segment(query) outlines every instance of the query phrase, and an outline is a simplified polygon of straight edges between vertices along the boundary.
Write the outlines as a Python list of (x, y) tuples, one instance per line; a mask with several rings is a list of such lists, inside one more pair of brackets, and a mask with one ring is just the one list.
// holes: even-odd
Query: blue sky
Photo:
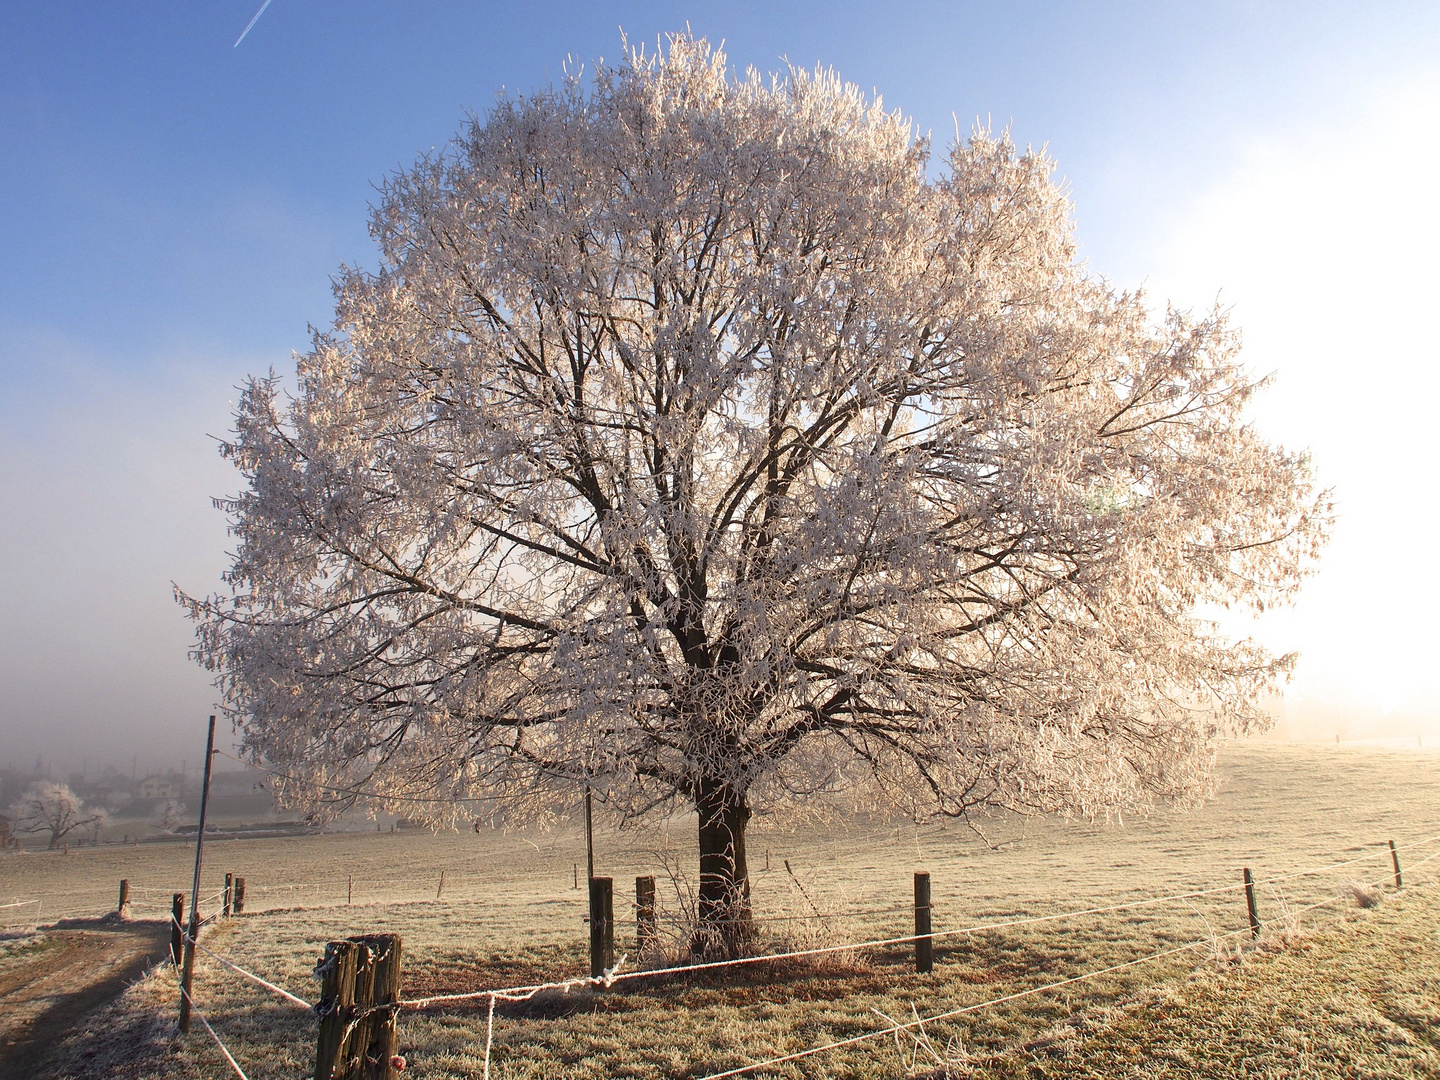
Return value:
[[(1433, 304), (1434, 266), (1401, 241), (1435, 235), (1434, 148), (1440, 133), (1440, 6), (1423, 3), (1311, 4), (766, 3), (542, 4), (274, 1), (238, 48), (233, 45), (261, 0), (198, 3), (5, 4), (0, 21), (0, 464), (0, 729), (15, 760), (150, 753), (157, 762), (188, 755), (158, 746), (176, 733), (196, 734), (214, 695), (183, 657), (189, 630), (169, 597), (170, 580), (205, 592), (223, 564), (224, 524), (207, 499), (235, 487), (207, 436), (224, 432), (234, 387), (247, 372), (287, 367), (311, 325), (329, 323), (329, 277), (342, 262), (374, 265), (365, 219), (375, 183), (451, 137), (467, 113), (560, 77), (567, 59), (619, 58), (621, 28), (637, 43), (682, 28), (722, 41), (734, 67), (825, 64), (914, 117), (942, 145), (980, 116), (1011, 127), (1019, 143), (1047, 144), (1073, 194), (1083, 254), (1098, 273), (1190, 303), (1234, 302), (1258, 369), (1278, 372), (1275, 400), (1258, 420), (1289, 443), (1311, 447), (1358, 524), (1338, 539), (1311, 609), (1260, 630), (1278, 649), (1298, 645), (1321, 658), (1291, 698), (1370, 700), (1363, 680), (1335, 688), (1336, 670), (1359, 651), (1386, 691), (1376, 708), (1410, 720), (1434, 716), (1415, 664), (1435, 642), (1424, 623), (1397, 623), (1435, 590), (1408, 559), (1403, 570), (1365, 562), (1377, 538), (1424, 534), (1435, 518), (1399, 515), (1395, 504), (1432, 501), (1429, 446), (1402, 434), (1428, 422), (1420, 408), (1436, 359), (1419, 310), (1397, 310), (1397, 295)], [(1382, 619), (1353, 609), (1356, 587), (1387, 599)], [(1385, 624), (1415, 655), (1370, 641)], [(1389, 275), (1379, 292), (1335, 281)], [(1346, 433), (1358, 404), (1382, 414)], [(1335, 273), (1310, 280), (1330, 257)]]

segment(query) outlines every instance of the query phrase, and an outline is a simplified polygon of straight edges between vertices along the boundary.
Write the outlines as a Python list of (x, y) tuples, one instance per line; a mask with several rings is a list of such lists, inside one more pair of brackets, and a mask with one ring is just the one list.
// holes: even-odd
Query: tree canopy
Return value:
[(226, 593), (186, 602), (198, 626), (197, 658), (214, 672), (250, 755), (298, 779), (278, 782), (291, 800), (349, 803), (346, 788), (396, 798), (516, 796), (589, 784), (624, 815), (685, 803), (700, 811), (702, 905), (713, 914), (745, 893), (743, 830), (750, 811), (851, 783), (904, 813), (964, 815), (984, 806), (1096, 814), (1204, 794), (1215, 738), (1264, 724), (1258, 702), (1288, 665), (1250, 642), (1226, 641), (1202, 614), (1216, 604), (1261, 607), (1290, 598), (1324, 537), (1329, 513), (1302, 457), (1265, 442), (1244, 420), (1255, 389), (1223, 311), (1152, 319), (1142, 296), (1115, 291), (1077, 261), (1068, 202), (1046, 157), (983, 130), (951, 148), (937, 177), (911, 122), (824, 71), (733, 77), (706, 42), (676, 37), (665, 49), (497, 106), (440, 151), (387, 181), (372, 218), (381, 267), (341, 272), (333, 329), (316, 334), (289, 395), (273, 373), (247, 384), (225, 452), (246, 482), (225, 508), (237, 542)]
[(108, 816), (104, 809), (89, 807), (68, 785), (54, 781), (44, 781), (33, 784), (9, 809), (10, 823), (13, 832), (49, 833), (48, 849), (58, 848), (70, 833), (78, 829), (98, 830), (108, 824)]

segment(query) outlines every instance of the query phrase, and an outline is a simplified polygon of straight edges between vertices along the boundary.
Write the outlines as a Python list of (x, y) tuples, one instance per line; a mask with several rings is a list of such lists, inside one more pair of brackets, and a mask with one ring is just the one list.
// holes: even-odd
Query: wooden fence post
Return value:
[(353, 938), (364, 948), (364, 976), (357, 968), (356, 1007), (363, 1017), (353, 1035), (354, 1052), (360, 1056), (359, 1071), (355, 1073), (355, 1080), (394, 1080), (397, 1074), (394, 1062), (398, 1049), (397, 1003), (400, 999), (401, 977), (401, 938), (394, 934), (376, 934)]
[(225, 876), (225, 882), (222, 899), (222, 915), (227, 918), (232, 914), (234, 879), (233, 873), (227, 872)]
[(244, 876), (236, 876), (234, 883), (233, 912), (237, 915), (243, 913), (246, 887), (246, 880)]
[(120, 915), (125, 916), (129, 901), (129, 883), (128, 879), (121, 879), (119, 885), (119, 894), (116, 911)]
[(932, 912), (930, 876), (928, 872), (915, 872), (914, 878), (915, 967), (916, 973), (927, 973), (933, 970)]
[(657, 939), (656, 894), (656, 880), (654, 876), (637, 876), (635, 883), (636, 887), (636, 956), (638, 961), (644, 958), (649, 950), (655, 945)]
[(442, 868), (440, 872), (439, 884), (437, 888), (437, 901), (441, 899), (445, 880), (445, 872)]
[(1395, 886), (1397, 890), (1402, 888), (1402, 879), (1401, 870), (1398, 858), (1398, 853), (1394, 839), (1388, 841), (1393, 865)]
[(347, 905), (352, 904), (353, 894), (353, 874), (347, 875)]
[(1247, 908), (1252, 938), (1259, 938), (1261, 931), (1261, 924), (1258, 917), (1254, 889), (1254, 882), (1251, 869), (1247, 867), (1242, 870)]
[(315, 1074), (315, 1080), (395, 1080), (402, 1065), (398, 1058), (397, 1003), (400, 999), (402, 960), (400, 936), (377, 933), (328, 943), (320, 969), (323, 973)]
[(172, 963), (178, 967), (182, 959), (184, 909), (185, 903), (184, 894), (180, 892), (172, 893), (172, 915), (170, 952)]
[(600, 977), (606, 969), (614, 966), (613, 903), (613, 880), (607, 877), (592, 877), (589, 882), (590, 954), (590, 972), (592, 977)]
[(321, 998), (316, 1008), (320, 1018), (314, 1080), (341, 1080), (349, 1074), (346, 1054), (347, 1030), (355, 1012), (354, 1001), (357, 962), (360, 946), (352, 940), (328, 942), (319, 970), (322, 974)]

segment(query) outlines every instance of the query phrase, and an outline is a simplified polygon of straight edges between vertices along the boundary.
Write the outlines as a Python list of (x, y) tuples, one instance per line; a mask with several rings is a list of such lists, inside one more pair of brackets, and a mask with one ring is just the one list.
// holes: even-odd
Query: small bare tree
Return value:
[(213, 671), (251, 759), (281, 765), (280, 797), (341, 810), (356, 801), (345, 789), (442, 800), (592, 789), (629, 817), (684, 802), (699, 812), (699, 917), (728, 949), (742, 943), (748, 914), (745, 828), (753, 810), (856, 784), (905, 813), (964, 815), (984, 806), (1094, 814), (1205, 794), (1215, 737), (1264, 725), (1258, 703), (1290, 661), (1223, 638), (1196, 612), (1211, 604), (1264, 606), (1291, 597), (1325, 535), (1329, 511), (1302, 458), (1261, 440), (1243, 418), (1255, 389), (1223, 313), (1152, 320), (1143, 301), (1084, 273), (1072, 240), (1069, 205), (1046, 159), (983, 131), (953, 148), (938, 180), (911, 123), (824, 72), (733, 79), (706, 43), (678, 37), (667, 50), (496, 108), (445, 151), (390, 181), (373, 216), (382, 269), (342, 274), (334, 331), (317, 335), (287, 403), (274, 376), (250, 382), (224, 450), (246, 479), (242, 494), (222, 501), (237, 541), (228, 594), (184, 601), (198, 624), (197, 658)]
[(9, 810), (13, 831), (33, 834), (49, 832), (48, 850), (57, 848), (66, 836), (78, 829), (90, 828), (97, 837), (98, 830), (108, 824), (108, 816), (103, 809), (87, 807), (83, 801), (68, 785), (47, 780), (32, 786)]

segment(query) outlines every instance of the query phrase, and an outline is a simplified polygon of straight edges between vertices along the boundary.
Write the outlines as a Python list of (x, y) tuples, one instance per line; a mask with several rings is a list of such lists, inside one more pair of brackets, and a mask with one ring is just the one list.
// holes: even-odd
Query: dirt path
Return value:
[(111, 1000), (150, 966), (168, 954), (168, 924), (161, 922), (135, 922), (104, 925), (97, 921), (84, 927), (49, 930), (37, 945), (0, 958), (0, 1080), (29, 1077), (38, 1059), (88, 1014)]

